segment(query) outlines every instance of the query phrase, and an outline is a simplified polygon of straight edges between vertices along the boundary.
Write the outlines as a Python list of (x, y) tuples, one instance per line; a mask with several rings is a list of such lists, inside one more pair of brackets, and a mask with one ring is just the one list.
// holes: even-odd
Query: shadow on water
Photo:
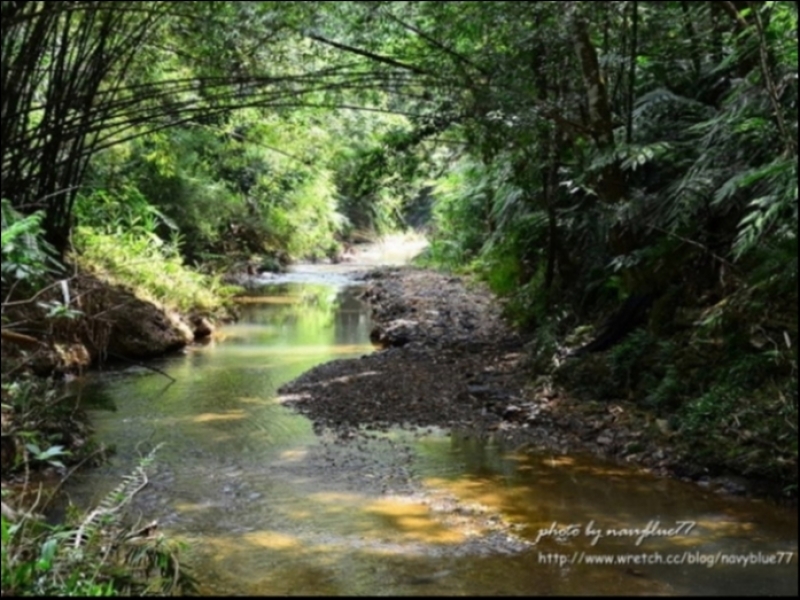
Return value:
[[(158, 363), (176, 382), (140, 368), (92, 375), (76, 389), (92, 412), (99, 440), (118, 448), (110, 463), (71, 481), (68, 491), (75, 502), (84, 506), (103, 498), (136, 463), (138, 455), (163, 442), (149, 485), (136, 499), (134, 509), (147, 518), (158, 517), (163, 528), (192, 542), (190, 552), (205, 593), (273, 595), (297, 594), (334, 595), (719, 594), (792, 594), (797, 592), (797, 514), (759, 502), (722, 498), (679, 482), (659, 479), (589, 458), (516, 453), (493, 443), (442, 430), (370, 432), (346, 440), (327, 430), (315, 433), (309, 421), (276, 401), (275, 389), (319, 363), (369, 354), (369, 317), (354, 288), (288, 283), (265, 288), (262, 295), (242, 304), (241, 322), (224, 327), (215, 341)], [(722, 565), (722, 561), (751, 560), (749, 566)], [(617, 564), (589, 564), (589, 560), (611, 560)], [(767, 559), (785, 564), (751, 564)]]

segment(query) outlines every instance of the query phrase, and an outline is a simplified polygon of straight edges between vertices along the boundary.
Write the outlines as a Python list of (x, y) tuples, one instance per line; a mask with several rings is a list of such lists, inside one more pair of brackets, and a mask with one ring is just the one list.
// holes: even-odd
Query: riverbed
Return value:
[(176, 381), (137, 366), (92, 374), (73, 386), (91, 412), (98, 440), (117, 448), (110, 463), (71, 479), (67, 491), (76, 503), (86, 507), (104, 497), (135, 465), (140, 455), (161, 444), (148, 486), (136, 499), (131, 510), (148, 520), (158, 518), (161, 529), (190, 543), (189, 560), (205, 594), (302, 595), (345, 595), (768, 594), (797, 594), (797, 515), (793, 510), (758, 501), (733, 498), (586, 456), (534, 453), (457, 430), (399, 428), (361, 429), (353, 434), (317, 425), (278, 400), (277, 388), (315, 366), (336, 359), (372, 354), (370, 314), (359, 298), (360, 284), (346, 271), (309, 266), (286, 276), (266, 278), (241, 306), (241, 320), (222, 328), (210, 343), (153, 363)]

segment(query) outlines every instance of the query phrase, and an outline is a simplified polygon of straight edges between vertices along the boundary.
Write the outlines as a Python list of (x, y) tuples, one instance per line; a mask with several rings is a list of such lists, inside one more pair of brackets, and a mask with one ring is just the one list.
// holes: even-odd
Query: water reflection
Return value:
[[(391, 431), (368, 439), (344, 442), (329, 432), (316, 436), (307, 420), (275, 401), (275, 389), (318, 363), (368, 353), (369, 318), (354, 289), (292, 284), (271, 288), (242, 306), (242, 318), (209, 344), (159, 362), (157, 366), (176, 379), (174, 383), (148, 370), (94, 376), (79, 391), (86, 402), (94, 402), (93, 418), (99, 439), (119, 449), (111, 463), (71, 481), (69, 492), (77, 503), (87, 505), (110, 491), (150, 447), (164, 442), (149, 487), (138, 496), (136, 508), (149, 518), (158, 516), (164, 528), (193, 542), (191, 560), (199, 569), (204, 593), (235, 594), (399, 595), (666, 594), (789, 594), (797, 592), (796, 559), (792, 566), (708, 567), (696, 565), (594, 565), (553, 562), (553, 558), (593, 552), (614, 556), (645, 552), (768, 553), (797, 551), (797, 515), (759, 503), (721, 499), (692, 487), (585, 458), (526, 454), (460, 433)], [(653, 538), (637, 546), (630, 536), (605, 536), (594, 545), (586, 535), (560, 538), (539, 533), (554, 525), (595, 524), (605, 530), (643, 527), (654, 518), (665, 524), (684, 519), (696, 523), (688, 534)]]
[[(337, 289), (327, 286), (289, 284), (272, 289), (269, 297), (283, 302), (243, 304), (241, 321), (222, 329), (220, 337), (205, 345), (193, 347), (183, 354), (158, 361), (155, 365), (177, 381), (172, 382), (152, 371), (136, 368), (94, 376), (74, 385), (85, 405), (95, 407), (92, 417), (99, 438), (115, 445), (119, 454), (105, 471), (110, 475), (131, 467), (137, 458), (136, 448), (144, 440), (150, 445), (167, 442), (160, 455), (181, 456), (188, 447), (193, 453), (231, 455), (244, 450), (261, 454), (266, 461), (286, 444), (302, 444), (314, 438), (308, 421), (275, 402), (275, 391), (279, 386), (319, 363), (338, 358), (360, 356), (373, 350), (368, 341), (369, 323), (367, 310), (357, 299), (358, 289)], [(114, 482), (104, 482), (100, 475), (94, 498), (100, 497)]]

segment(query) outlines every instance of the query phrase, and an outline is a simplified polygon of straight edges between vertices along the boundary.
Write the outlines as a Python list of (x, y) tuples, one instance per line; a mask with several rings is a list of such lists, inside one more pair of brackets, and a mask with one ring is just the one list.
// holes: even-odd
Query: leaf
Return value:
[(61, 456), (69, 456), (70, 452), (65, 450), (63, 446), (57, 445), (52, 446), (46, 450), (42, 451), (38, 445), (34, 443), (30, 443), (25, 446), (33, 456), (35, 460), (45, 461), (58, 467), (62, 468), (65, 466), (59, 461), (53, 460), (54, 457)]
[(12, 534), (11, 529), (11, 524), (4, 515), (1, 522), (0, 527), (1, 534), (0, 535), (0, 540), (2, 543), (3, 548), (8, 548), (8, 545), (11, 541)]
[(33, 443), (29, 443), (25, 445), (25, 446), (28, 451), (35, 456), (37, 456), (41, 454), (41, 450), (39, 446), (37, 444)]
[(48, 571), (51, 567), (58, 548), (58, 539), (50, 538), (43, 543), (40, 556), (36, 564), (38, 570), (43, 571)]
[(38, 457), (42, 460), (46, 460), (52, 457), (57, 456), (66, 456), (70, 455), (70, 452), (65, 450), (63, 446), (59, 445), (54, 445), (49, 448)]

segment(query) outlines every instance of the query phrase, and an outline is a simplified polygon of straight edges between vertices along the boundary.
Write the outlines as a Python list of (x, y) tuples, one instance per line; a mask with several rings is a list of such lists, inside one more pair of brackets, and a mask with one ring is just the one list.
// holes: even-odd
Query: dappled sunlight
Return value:
[[(313, 386), (302, 394), (279, 395), (277, 387), (325, 360), (370, 353), (368, 317), (352, 308), (337, 314), (337, 304), (318, 292), (313, 303), (244, 304), (245, 322), (220, 329), (224, 342), (165, 362), (163, 368), (179, 380), (169, 387), (155, 377), (130, 378), (105, 388), (119, 408), (118, 414), (97, 413), (97, 424), (105, 437), (110, 430), (123, 458), (115, 468), (123, 475), (141, 439), (169, 442), (163, 452), (163, 471), (153, 478), (145, 508), (165, 514), (170, 528), (197, 538), (191, 560), (205, 579), (221, 582), (213, 591), (261, 595), (473, 594), (488, 589), (513, 594), (629, 590), (640, 592), (665, 591), (664, 581), (685, 581), (691, 574), (643, 569), (633, 577), (622, 568), (555, 567), (538, 564), (538, 552), (715, 551), (721, 548), (772, 547), (787, 537), (779, 525), (764, 526), (757, 508), (706, 497), (695, 488), (660, 480), (632, 469), (582, 456), (505, 450), (496, 439), (486, 440), (439, 428), (410, 431), (399, 428), (346, 436), (314, 431), (311, 423), (282, 404), (304, 398)], [(534, 540), (554, 524), (589, 524), (618, 532), (592, 546), (589, 537)], [(638, 547), (632, 534), (657, 519), (664, 528), (695, 515), (698, 521), (689, 535), (648, 538)], [(358, 362), (349, 376), (338, 370), (319, 385), (336, 386), (381, 378), (386, 373)], [(86, 485), (88, 495), (109, 487), (95, 483)]]
[[(520, 469), (540, 492), (535, 494), (524, 482), (512, 483), (501, 478), (468, 478), (452, 479), (432, 477), (424, 479), (425, 484), (434, 489), (447, 490), (464, 503), (478, 503), (502, 514), (511, 522), (525, 525), (524, 534), (533, 540), (544, 530), (576, 525), (581, 529), (589, 524), (603, 533), (599, 539), (599, 548), (633, 551), (638, 548), (637, 539), (649, 528), (652, 533), (644, 535), (640, 543), (644, 549), (684, 549), (701, 548), (719, 541), (738, 539), (754, 539), (758, 528), (753, 522), (739, 517), (718, 514), (692, 519), (692, 511), (665, 510), (671, 503), (661, 503), (651, 500), (654, 509), (648, 514), (646, 506), (636, 506), (636, 499), (650, 494), (653, 488), (644, 481), (636, 481), (636, 470), (628, 475), (627, 492), (621, 490), (609, 494), (592, 491), (591, 484), (582, 490), (577, 488), (571, 493), (567, 491), (565, 478), (544, 478), (526, 469)], [(616, 468), (606, 470), (601, 464), (592, 470), (585, 465), (577, 470), (588, 473), (605, 488), (621, 484), (605, 474), (616, 472)], [(593, 547), (591, 538), (582, 534), (573, 538), (560, 539), (553, 535), (545, 536), (546, 543), (567, 544), (576, 549)], [(575, 477), (575, 473), (569, 472), (567, 480)], [(586, 484), (591, 480), (579, 479)], [(538, 464), (547, 463), (546, 458)]]
[(331, 379), (326, 381), (321, 385), (327, 385), (333, 383), (347, 383), (353, 380), (366, 377), (379, 376), (382, 374), (380, 371), (365, 371), (360, 373), (351, 375), (343, 376)]
[(302, 303), (303, 299), (297, 296), (286, 296), (239, 296), (234, 299), (236, 303), (245, 304), (280, 305), (292, 305)]
[[(324, 388), (334, 384), (345, 384), (354, 380), (369, 377), (377, 377), (383, 374), (379, 371), (364, 371), (364, 372), (342, 376), (332, 378), (315, 382), (310, 388)], [(298, 400), (308, 397), (308, 392), (302, 392), (298, 393), (282, 393), (280, 397), (282, 402), (286, 402)]]
[[(578, 465), (572, 465), (570, 471), (574, 474), (590, 475), (598, 477), (610, 477), (629, 478), (634, 479), (642, 476), (638, 473), (636, 469), (615, 466), (607, 464), (589, 465), (576, 464)], [(548, 466), (554, 466), (548, 461), (543, 461)]]
[(237, 398), (238, 403), (251, 406), (264, 406), (275, 402), (274, 398), (270, 398), (251, 396)]
[(175, 509), (182, 513), (190, 514), (191, 513), (205, 512), (213, 508), (217, 507), (209, 501), (204, 502), (176, 502), (174, 505)]
[(290, 508), (285, 510), (283, 514), (288, 518), (297, 521), (304, 521), (312, 519), (316, 513), (309, 508)]
[(303, 547), (303, 542), (296, 537), (284, 533), (273, 531), (261, 531), (244, 534), (242, 537), (244, 541), (254, 546), (274, 550), (288, 550), (299, 549)]
[(741, 537), (745, 535), (750, 536), (757, 535), (758, 526), (753, 522), (747, 521), (729, 520), (715, 516), (696, 518), (697, 527), (703, 530), (704, 535), (712, 534), (717, 537), (726, 536), (732, 536)]
[[(342, 535), (357, 535), (359, 539), (388, 543), (460, 544), (468, 537), (467, 526), (448, 526), (420, 500), (397, 496), (370, 499), (358, 494), (333, 491), (310, 493), (302, 502), (291, 504), (281, 512), (285, 518), (301, 521), (308, 519), (314, 520), (324, 515), (329, 528), (333, 530), (341, 529)], [(328, 517), (335, 517), (337, 521), (328, 521)]]
[(613, 476), (631, 478), (642, 478), (641, 472), (634, 468), (621, 466), (578, 455), (543, 456), (537, 455), (527, 455), (523, 453), (515, 453), (506, 456), (510, 459), (530, 464), (533, 469), (537, 464), (550, 469), (569, 468), (570, 473), (580, 473), (604, 478)]
[(354, 493), (338, 492), (332, 492), (320, 492), (309, 495), (309, 499), (316, 502), (324, 504), (340, 504), (342, 508), (351, 509), (358, 505), (363, 504), (364, 500), (363, 496)]
[(286, 393), (280, 394), (277, 398), (278, 402), (288, 404), (306, 399), (310, 397), (310, 394), (303, 392), (305, 393)]
[(366, 513), (379, 516), (388, 529), (397, 531), (403, 539), (429, 543), (444, 544), (457, 544), (463, 542), (466, 537), (465, 533), (446, 527), (432, 515), (429, 508), (421, 504), (389, 498), (385, 498), (370, 503), (363, 509)]
[[(499, 486), (494, 482), (488, 480), (467, 478), (456, 480), (448, 480), (436, 478), (424, 479), (426, 485), (433, 488), (442, 489), (455, 494), (459, 500), (474, 504), (483, 505), (498, 511), (507, 510), (511, 507), (513, 496), (523, 494), (527, 495), (528, 491), (521, 488), (511, 488), (503, 486)], [(536, 504), (532, 504), (530, 508), (535, 508)]]
[(235, 410), (224, 413), (202, 413), (195, 416), (190, 420), (196, 423), (203, 423), (219, 421), (236, 421), (248, 418), (249, 415), (243, 410)]
[(292, 461), (296, 462), (306, 459), (308, 455), (308, 450), (304, 448), (296, 448), (283, 451), (279, 455), (280, 460)]
[[(575, 464), (575, 460), (573, 457), (564, 455), (564, 456), (542, 458), (541, 464), (551, 468), (564, 467), (570, 467)], [(530, 456), (518, 456), (517, 459), (523, 461), (531, 461)]]

